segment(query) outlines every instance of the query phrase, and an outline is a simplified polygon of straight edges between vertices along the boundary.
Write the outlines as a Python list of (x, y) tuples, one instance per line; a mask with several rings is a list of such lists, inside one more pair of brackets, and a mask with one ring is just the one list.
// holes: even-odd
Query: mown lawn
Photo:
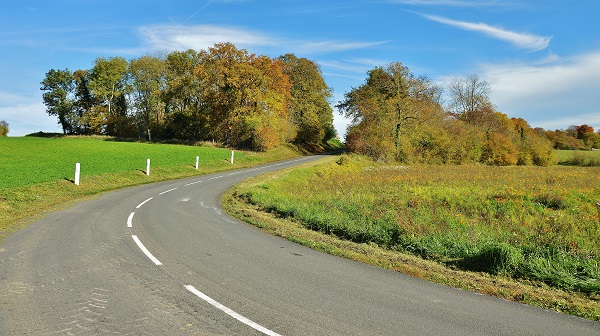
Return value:
[(600, 168), (567, 167), (563, 166), (538, 167), (440, 166), (389, 166), (377, 164), (356, 156), (343, 156), (336, 162), (291, 172), (280, 177), (234, 192), (237, 198), (283, 218), (292, 219), (306, 228), (328, 234), (352, 242), (377, 246), (386, 250), (407, 253), (442, 264), (451, 269), (479, 272), (513, 279), (573, 293), (588, 298), (597, 307), (583, 316), (599, 319), (598, 300), (600, 296), (600, 228), (596, 204), (600, 199)]
[[(231, 150), (220, 148), (163, 144), (156, 144), (129, 142), (118, 142), (110, 139), (77, 137), (45, 138), (30, 137), (0, 137), (0, 241), (9, 234), (25, 226), (32, 220), (40, 216), (45, 212), (61, 209), (76, 201), (84, 199), (103, 192), (132, 186), (251, 166), (301, 155), (299, 150), (291, 146), (283, 146), (266, 153), (235, 151), (234, 164), (230, 164)], [(81, 164), (81, 178), (79, 187), (73, 183), (76, 161)], [(145, 174), (147, 157), (151, 159), (150, 177)], [(196, 156), (200, 156), (199, 169), (195, 169)]]
[[(8, 188), (31, 185), (63, 179), (73, 179), (75, 163), (79, 162), (81, 166), (81, 177), (92, 176), (125, 171), (145, 171), (147, 158), (151, 158), (151, 167), (164, 167), (182, 165), (195, 166), (196, 155), (200, 157), (200, 166), (207, 167), (225, 166), (230, 157), (231, 151), (219, 148), (163, 144), (157, 144), (109, 141), (96, 138), (74, 137), (45, 138), (33, 137), (0, 137), (0, 188)], [(248, 154), (244, 152), (237, 152), (235, 159), (241, 162), (248, 161)]]

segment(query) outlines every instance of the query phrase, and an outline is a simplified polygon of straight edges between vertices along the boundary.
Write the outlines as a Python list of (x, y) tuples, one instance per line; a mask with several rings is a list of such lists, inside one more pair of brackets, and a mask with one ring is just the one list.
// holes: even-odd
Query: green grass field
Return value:
[(555, 150), (554, 152), (557, 159), (558, 163), (562, 165), (585, 166), (593, 166), (597, 167), (600, 166), (600, 150), (588, 151), (566, 150)]
[[(15, 231), (26, 226), (28, 222), (40, 216), (45, 212), (61, 209), (76, 201), (84, 199), (103, 192), (132, 186), (246, 167), (301, 155), (299, 149), (291, 146), (283, 146), (265, 153), (235, 151), (234, 165), (230, 163), (231, 150), (209, 147), (112, 141), (108, 139), (83, 137), (40, 138), (36, 137), (0, 137), (0, 240)], [(81, 178), (79, 187), (73, 183), (76, 162), (81, 163)], [(150, 177), (145, 174), (147, 157), (151, 159)], [(200, 156), (199, 169), (195, 169), (196, 156)]]
[[(161, 167), (189, 165), (195, 166), (196, 155), (200, 157), (200, 165), (204, 168), (209, 167), (226, 166), (231, 155), (231, 151), (226, 149), (194, 146), (107, 141), (94, 138), (71, 138), (67, 137), (53, 138), (21, 137), (0, 137), (0, 189), (31, 185), (63, 179), (73, 179), (75, 163), (79, 162), (81, 166), (81, 177), (92, 176), (125, 171), (145, 171), (147, 158), (151, 158), (151, 173), (153, 167)], [(234, 161), (247, 162), (250, 158), (246, 152), (237, 152)]]

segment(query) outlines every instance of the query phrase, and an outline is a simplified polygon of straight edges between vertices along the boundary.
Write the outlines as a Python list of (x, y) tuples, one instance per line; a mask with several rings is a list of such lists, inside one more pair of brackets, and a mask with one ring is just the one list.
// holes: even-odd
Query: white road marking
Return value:
[(146, 256), (154, 262), (154, 264), (159, 266), (163, 264), (149, 252), (145, 246), (144, 246), (136, 235), (132, 235), (133, 240), (135, 241), (138, 246)]
[(167, 190), (160, 193), (158, 194), (161, 195), (162, 195), (175, 190), (178, 188), (172, 188), (174, 189)]
[(132, 228), (132, 220), (135, 213), (136, 212), (132, 212), (129, 216), (127, 222), (127, 226), (128, 228)]
[(184, 186), (188, 186), (192, 185), (203, 182), (201, 181), (195, 181), (197, 182), (192, 182), (184, 185)]
[(136, 209), (140, 208), (142, 206), (147, 202), (153, 199), (153, 197), (150, 197), (150, 198), (144, 201), (137, 206), (136, 205)]
[(254, 329), (263, 333), (267, 335), (275, 336), (279, 336), (279, 334), (266, 328), (239, 314), (203, 293), (198, 290), (192, 285), (186, 285), (185, 288), (189, 291), (203, 300), (237, 320), (249, 326)]

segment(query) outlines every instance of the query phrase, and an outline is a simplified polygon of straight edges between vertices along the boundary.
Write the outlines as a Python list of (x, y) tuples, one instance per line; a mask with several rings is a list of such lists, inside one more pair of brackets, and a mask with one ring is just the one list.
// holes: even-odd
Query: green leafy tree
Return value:
[(409, 69), (397, 61), (385, 67), (378, 67), (370, 71), (364, 84), (346, 93), (344, 101), (340, 102), (337, 106), (344, 115), (351, 119), (352, 123), (348, 132), (354, 140), (360, 137), (361, 141), (351, 141), (350, 144), (355, 143), (363, 144), (359, 150), (377, 159), (390, 160), (398, 159), (403, 161), (407, 161), (406, 141), (403, 137), (419, 131), (419, 125), (434, 120), (442, 120), (444, 113), (439, 101), (441, 89), (432, 84), (427, 77), (415, 77)]
[(113, 57), (111, 58), (97, 58), (91, 71), (90, 76), (90, 81), (88, 85), (92, 93), (96, 98), (99, 105), (95, 106), (94, 117), (91, 121), (97, 131), (109, 135), (124, 136), (123, 132), (127, 118), (126, 104), (122, 96), (127, 93), (127, 77), (128, 61), (121, 57)]
[(62, 70), (56, 70), (52, 69), (46, 73), (44, 80), (41, 83), (42, 87), (40, 89), (44, 91), (43, 100), (46, 107), (46, 112), (51, 116), (57, 116), (64, 134), (71, 134), (76, 127), (73, 125), (74, 115), (74, 108), (75, 104), (74, 97), (74, 92), (75, 84), (72, 73), (68, 69)]
[(131, 93), (133, 97), (133, 105), (137, 130), (140, 135), (158, 130), (164, 122), (165, 116), (165, 106), (164, 102), (161, 98), (161, 93), (164, 92), (167, 86), (166, 71), (166, 64), (163, 58), (156, 56), (147, 55), (137, 59), (131, 60), (129, 64), (129, 70), (131, 85)]
[(289, 106), (289, 114), (293, 123), (297, 130), (295, 141), (303, 143), (317, 144), (329, 140), (335, 136), (335, 132), (332, 132), (333, 126), (333, 111), (328, 101), (332, 96), (332, 89), (327, 86), (323, 78), (322, 73), (319, 67), (316, 63), (305, 58), (299, 58), (292, 54), (285, 54), (278, 59), (284, 63), (284, 72), (290, 77), (291, 85), (291, 100)]
[(78, 70), (73, 73), (73, 78), (75, 82), (75, 110), (74, 114), (78, 120), (77, 121), (76, 134), (90, 134), (91, 132), (89, 124), (89, 118), (96, 103), (95, 99), (92, 94), (89, 87), (89, 80), (90, 74), (88, 70)]
[(197, 69), (202, 63), (207, 51), (197, 52), (191, 49), (186, 51), (176, 51), (168, 54), (165, 61), (166, 65), (166, 87), (161, 94), (165, 109), (166, 127), (164, 136), (192, 140), (203, 140), (212, 139), (211, 124), (211, 114), (206, 98), (210, 88), (208, 79), (201, 73), (197, 73)]
[(7, 136), (7, 133), (8, 135), (10, 129), (9, 128), (9, 123), (3, 120), (0, 120), (0, 136)]

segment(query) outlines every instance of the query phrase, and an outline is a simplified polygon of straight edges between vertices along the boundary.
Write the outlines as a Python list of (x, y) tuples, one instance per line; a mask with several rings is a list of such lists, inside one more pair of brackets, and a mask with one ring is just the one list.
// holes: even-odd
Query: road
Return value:
[(147, 185), (111, 192), (63, 211), (52, 213), (7, 238), (0, 248), (0, 334), (7, 335), (401, 335), (600, 335), (600, 323), (426, 282), (409, 276), (318, 252), (267, 234), (254, 227), (227, 216), (220, 208), (219, 198), (227, 188), (248, 177), (319, 158), (305, 157), (254, 168)]

